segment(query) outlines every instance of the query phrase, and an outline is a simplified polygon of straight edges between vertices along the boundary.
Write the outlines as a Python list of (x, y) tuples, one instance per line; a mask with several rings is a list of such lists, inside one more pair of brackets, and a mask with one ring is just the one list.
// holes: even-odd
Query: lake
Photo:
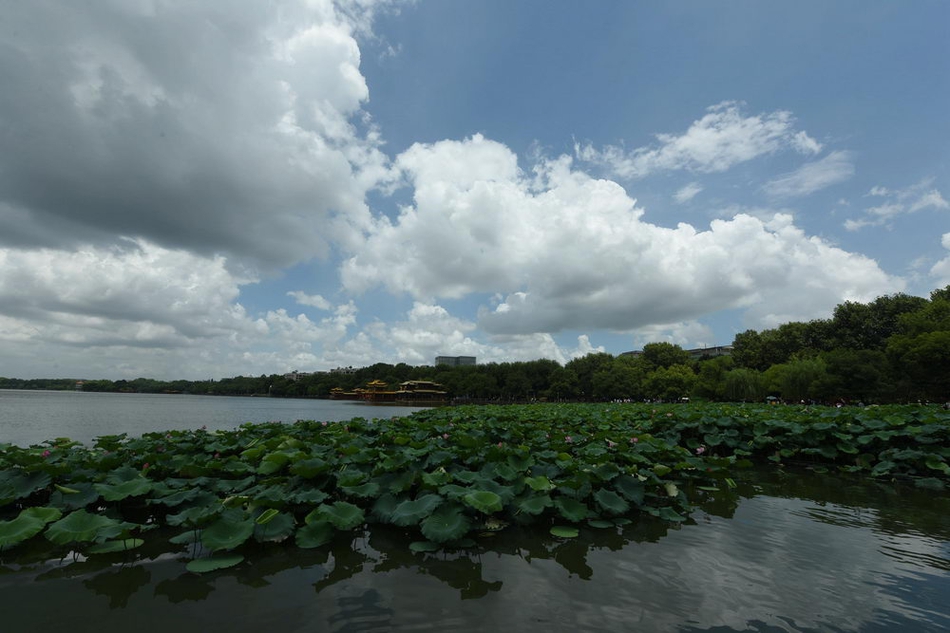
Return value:
[[(950, 498), (946, 492), (844, 475), (762, 468), (736, 472), (737, 488), (707, 497), (683, 525), (635, 514), (633, 524), (605, 529), (582, 526), (576, 539), (553, 538), (544, 525), (531, 528), (513, 526), (501, 532), (475, 535), (475, 545), (459, 550), (415, 554), (409, 547), (419, 533), (385, 526), (340, 533), (332, 544), (308, 551), (282, 544), (260, 544), (246, 549), (247, 560), (236, 567), (200, 576), (185, 571), (190, 548), (170, 545), (166, 533), (148, 532), (142, 548), (117, 554), (54, 557), (42, 536), (0, 555), (0, 600), (4, 632), (60, 631), (105, 633), (134, 630), (217, 631), (468, 631), (509, 630), (547, 633), (585, 631), (775, 632), (780, 631), (950, 631)], [(0, 441), (24, 445), (63, 435), (87, 442), (99, 435), (194, 427), (233, 428), (245, 422), (372, 418), (406, 414), (413, 409), (369, 406), (350, 402), (188, 396), (0, 391)]]
[(311, 551), (280, 545), (262, 546), (239, 567), (199, 577), (183, 570), (188, 551), (170, 552), (150, 537), (151, 545), (124, 554), (47, 560), (37, 553), (23, 552), (19, 561), (0, 559), (0, 598), (5, 630), (21, 632), (58, 630), (108, 632), (148, 630), (257, 632), (263, 630), (289, 631), (671, 631), (694, 632), (857, 631), (950, 631), (950, 503), (946, 497), (907, 487), (805, 473), (783, 474), (761, 470), (739, 482), (738, 497), (708, 501), (681, 527), (644, 516), (625, 527), (606, 530), (582, 529), (578, 539), (560, 540), (538, 530), (515, 528), (477, 539), (477, 546), (459, 552), (413, 553), (408, 548), (412, 535), (384, 527), (341, 536), (333, 545)]
[(0, 390), (0, 442), (26, 446), (63, 436), (88, 444), (101, 435), (125, 433), (135, 436), (148, 432), (206, 427), (210, 430), (233, 429), (247, 422), (294, 422), (298, 420), (339, 421), (362, 417), (369, 419), (407, 415), (421, 408), (395, 405), (376, 405), (353, 401), (251, 397), (205, 396), (174, 394), (129, 394), (58, 391)]

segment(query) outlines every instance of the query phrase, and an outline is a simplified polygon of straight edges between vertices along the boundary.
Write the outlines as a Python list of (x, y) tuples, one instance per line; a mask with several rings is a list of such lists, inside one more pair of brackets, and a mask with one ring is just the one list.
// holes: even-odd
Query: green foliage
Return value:
[(668, 368), (678, 365), (688, 365), (690, 359), (688, 353), (678, 345), (673, 344), (666, 342), (644, 344), (642, 352), (642, 358), (655, 368)]
[[(747, 461), (800, 463), (881, 477), (912, 477), (930, 488), (950, 477), (950, 413), (936, 407), (821, 407), (711, 404), (645, 405), (607, 403), (448, 407), (417, 412), (410, 417), (327, 425), (316, 423), (245, 425), (233, 431), (179, 431), (147, 434), (140, 438), (110, 437), (89, 448), (58, 439), (45, 457), (40, 449), (0, 445), (0, 477), (9, 491), (0, 511), (0, 547), (13, 548), (43, 533), (48, 541), (89, 553), (121, 551), (147, 539), (146, 527), (183, 527), (173, 542), (208, 551), (232, 550), (238, 554), (255, 542), (292, 542), (303, 549), (324, 546), (338, 533), (361, 529), (366, 523), (390, 523), (431, 544), (455, 543), (476, 530), (491, 530), (507, 523), (558, 522), (607, 528), (643, 511), (676, 523), (689, 519), (688, 491), (726, 489), (733, 471)], [(784, 365), (794, 366), (825, 361), (804, 358)], [(262, 463), (280, 464), (276, 470), (260, 469)]]
[(65, 517), (49, 525), (45, 533), (46, 538), (55, 544), (64, 545), (76, 542), (90, 542), (96, 540), (109, 528), (113, 528), (119, 525), (119, 521), (97, 514), (88, 513), (84, 510), (76, 510)]
[(45, 528), (47, 524), (60, 518), (62, 513), (56, 508), (33, 507), (22, 510), (16, 518), (10, 521), (0, 521), (0, 549), (16, 545), (33, 537)]
[(225, 555), (220, 555), (192, 560), (186, 565), (186, 569), (190, 572), (199, 574), (229, 568), (237, 565), (244, 561), (244, 556), (240, 554), (229, 554)]

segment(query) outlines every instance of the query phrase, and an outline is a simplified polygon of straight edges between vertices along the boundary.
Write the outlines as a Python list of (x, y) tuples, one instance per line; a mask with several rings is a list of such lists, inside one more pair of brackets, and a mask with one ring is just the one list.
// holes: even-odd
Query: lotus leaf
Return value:
[(546, 476), (540, 475), (539, 476), (529, 477), (525, 477), (525, 483), (533, 490), (541, 492), (552, 490), (554, 486)]
[(516, 506), (520, 512), (535, 516), (542, 513), (553, 505), (553, 501), (547, 494), (537, 494), (516, 501)]
[(669, 521), (676, 522), (681, 522), (686, 521), (686, 517), (678, 513), (673, 509), (669, 507), (663, 507), (659, 509), (658, 516), (662, 519)]
[(463, 507), (454, 503), (444, 503), (422, 522), (421, 531), (428, 540), (437, 543), (443, 543), (459, 539), (469, 530), (470, 521), (463, 511)]
[(13, 471), (0, 471), (0, 507), (17, 499), (28, 497), (35, 492), (49, 486), (51, 481), (50, 474), (43, 472), (28, 473)]
[(341, 486), (340, 490), (347, 495), (353, 497), (368, 499), (375, 499), (379, 494), (380, 488), (379, 484), (372, 482), (368, 482), (358, 486)]
[(136, 538), (130, 538), (128, 539), (107, 541), (91, 546), (85, 550), (87, 554), (104, 554), (120, 552), (137, 548), (144, 544), (144, 540)]
[(448, 483), (452, 480), (452, 476), (443, 469), (439, 469), (431, 473), (422, 473), (422, 480), (426, 485), (436, 487), (444, 485)]
[(347, 502), (339, 501), (331, 505), (325, 504), (320, 505), (315, 511), (317, 517), (323, 520), (329, 521), (335, 528), (341, 531), (345, 531), (350, 530), (362, 524), (365, 520), (364, 511), (359, 507)]
[(49, 525), (45, 533), (46, 538), (55, 544), (63, 545), (75, 542), (88, 542), (96, 540), (104, 529), (117, 527), (121, 522), (100, 515), (92, 514), (80, 509), (72, 512), (68, 515)]
[(433, 552), (437, 551), (441, 548), (439, 545), (430, 541), (415, 541), (409, 544), (410, 550), (416, 553)]
[(645, 488), (644, 483), (634, 476), (627, 475), (623, 475), (614, 480), (613, 484), (615, 489), (619, 491), (621, 495), (629, 501), (638, 506), (642, 506), (645, 498)]
[(200, 574), (232, 567), (237, 565), (244, 561), (244, 556), (240, 554), (231, 554), (227, 555), (221, 555), (192, 560), (186, 565), (186, 569), (191, 572)]
[(570, 521), (579, 522), (588, 517), (589, 511), (588, 507), (583, 503), (572, 498), (561, 496), (556, 499), (554, 503), (560, 514), (564, 518)]
[(47, 524), (60, 518), (62, 514), (57, 508), (41, 507), (23, 509), (16, 518), (10, 521), (0, 521), (0, 548), (15, 545), (31, 538), (40, 532)]
[(240, 511), (228, 510), (206, 528), (202, 530), (200, 539), (203, 546), (212, 551), (231, 550), (241, 545), (251, 537), (254, 532), (255, 522)]
[(188, 530), (168, 539), (170, 543), (181, 545), (187, 545), (200, 542), (200, 530)]
[(390, 518), (391, 522), (398, 526), (409, 526), (418, 524), (421, 520), (430, 515), (444, 500), (441, 496), (434, 494), (426, 494), (414, 500), (406, 500), (401, 502), (394, 508)]
[(298, 529), (295, 535), (295, 541), (297, 546), (305, 549), (310, 549), (319, 547), (332, 541), (336, 531), (332, 524), (327, 521), (315, 521)]
[(616, 493), (606, 489), (599, 489), (593, 496), (598, 506), (606, 513), (616, 515), (623, 514), (629, 510), (629, 503)]
[(177, 526), (182, 525), (190, 527), (199, 527), (207, 524), (213, 520), (223, 511), (223, 506), (219, 503), (204, 505), (192, 506), (176, 514), (166, 516), (166, 524), (173, 526)]
[(618, 476), (621, 472), (619, 468), (612, 462), (607, 462), (597, 466), (593, 472), (598, 478), (604, 481), (609, 481)]
[(555, 536), (562, 538), (575, 538), (579, 535), (579, 531), (577, 528), (564, 526), (555, 526), (550, 529), (550, 533)]
[(279, 513), (279, 511), (272, 508), (270, 508), (265, 510), (260, 514), (256, 517), (255, 522), (259, 525), (266, 525), (272, 521)]
[(319, 504), (326, 500), (328, 496), (323, 490), (315, 489), (301, 490), (291, 495), (289, 500), (294, 503), (301, 504)]
[(372, 515), (378, 520), (382, 522), (391, 522), (393, 512), (400, 502), (393, 494), (386, 493), (378, 497), (371, 510)]
[(466, 504), (485, 514), (490, 514), (502, 510), (502, 501), (500, 496), (493, 492), (481, 490), (476, 490), (465, 495), (461, 500)]
[(279, 512), (274, 515), (264, 524), (258, 523), (254, 532), (254, 538), (259, 542), (280, 542), (290, 537), (294, 532), (296, 528), (294, 517), (290, 513)]
[(97, 501), (100, 496), (92, 483), (84, 482), (71, 484), (68, 489), (77, 491), (65, 493), (57, 489), (50, 496), (50, 505), (54, 506), (65, 511), (83, 508)]
[(140, 496), (148, 493), (152, 487), (152, 482), (146, 478), (138, 475), (136, 478), (113, 484), (95, 484), (93, 488), (107, 501), (120, 501), (129, 497)]
[(291, 461), (291, 456), (284, 452), (273, 452), (266, 455), (262, 458), (257, 470), (258, 474), (269, 475), (280, 471), (285, 465)]

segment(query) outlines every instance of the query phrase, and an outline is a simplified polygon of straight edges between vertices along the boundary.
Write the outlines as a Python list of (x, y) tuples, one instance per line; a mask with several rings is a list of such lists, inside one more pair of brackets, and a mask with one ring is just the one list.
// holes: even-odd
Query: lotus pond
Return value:
[[(481, 609), (464, 616), (456, 601), (513, 595), (501, 587), (549, 587), (550, 596), (532, 598), (547, 608), (531, 610), (537, 628), (556, 629), (555, 612), (567, 629), (610, 630), (634, 601), (644, 622), (685, 608), (651, 603), (668, 572), (690, 560), (742, 596), (719, 596), (728, 604), (769, 605), (774, 596), (755, 596), (761, 581), (735, 582), (735, 575), (762, 573), (732, 563), (745, 560), (743, 551), (723, 551), (712, 561), (697, 553), (653, 561), (635, 546), (690, 534), (702, 538), (747, 527), (733, 519), (759, 504), (767, 507), (753, 521), (770, 523), (770, 538), (750, 560), (793, 555), (795, 547), (825, 547), (807, 587), (831, 573), (836, 592), (850, 580), (857, 595), (881, 580), (882, 567), (865, 577), (851, 556), (840, 559), (841, 569), (816, 569), (833, 558), (852, 537), (809, 534), (794, 522), (855, 530), (881, 524), (886, 515), (910, 527), (875, 539), (898, 539), (897, 550), (927, 561), (921, 568), (883, 571), (895, 579), (920, 580), (925, 600), (859, 621), (912, 622), (924, 628), (949, 624), (944, 606), (950, 599), (946, 482), (950, 468), (950, 414), (930, 407), (815, 408), (747, 406), (538, 405), (434, 409), (395, 419), (246, 425), (235, 430), (158, 432), (139, 437), (105, 436), (86, 446), (61, 438), (26, 448), (0, 444), (0, 578), (3, 599), (22, 603), (57, 594), (56, 605), (89, 600), (89, 593), (104, 595), (115, 610), (163, 597), (165, 606), (240, 594), (244, 603), (273, 600), (272, 610), (301, 615), (321, 603), (321, 628), (345, 629), (364, 618), (386, 615), (398, 593), (410, 604), (418, 591), (450, 596), (441, 620), (420, 604), (426, 617), (399, 627), (422, 630), (436, 622), (459, 629), (495, 621)], [(816, 477), (833, 498), (838, 489), (858, 490), (859, 501), (842, 497), (826, 515), (802, 508), (810, 493), (787, 491)], [(675, 618), (674, 627), (702, 630), (713, 621), (742, 631), (753, 619)], [(562, 573), (573, 579), (607, 581), (607, 588), (561, 586), (551, 578)], [(627, 571), (597, 578), (595, 560), (607, 558), (609, 568), (623, 560)], [(855, 620), (818, 619), (805, 627), (850, 629)], [(305, 587), (323, 598), (301, 602), (300, 587)], [(294, 598), (275, 599), (271, 582)], [(801, 628), (780, 620), (775, 631)], [(563, 613), (564, 604), (573, 604), (579, 612)]]

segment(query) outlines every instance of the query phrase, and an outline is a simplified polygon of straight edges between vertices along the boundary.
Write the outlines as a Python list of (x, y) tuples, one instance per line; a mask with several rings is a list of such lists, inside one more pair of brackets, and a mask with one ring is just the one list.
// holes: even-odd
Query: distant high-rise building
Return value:
[(463, 366), (472, 366), (476, 365), (476, 357), (472, 356), (437, 356), (435, 359), (435, 365), (446, 365), (454, 367)]

